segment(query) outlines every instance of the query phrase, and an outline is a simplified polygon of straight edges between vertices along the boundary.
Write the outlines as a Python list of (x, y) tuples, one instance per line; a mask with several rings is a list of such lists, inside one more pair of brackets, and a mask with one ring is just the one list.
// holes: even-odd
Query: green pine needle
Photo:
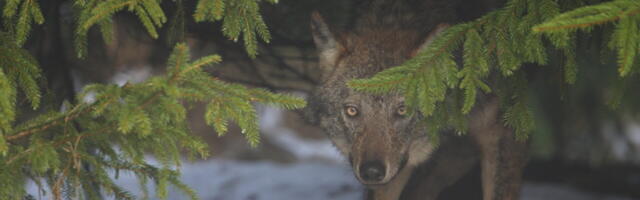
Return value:
[(252, 0), (199, 0), (196, 6), (196, 10), (193, 16), (197, 23), (198, 22), (210, 21), (211, 22), (222, 21), (222, 31), (225, 36), (231, 40), (238, 41), (241, 35), (247, 52), (250, 57), (253, 58), (258, 55), (258, 37), (263, 41), (267, 43), (271, 40), (271, 36), (267, 26), (259, 12), (259, 8), (258, 1)]

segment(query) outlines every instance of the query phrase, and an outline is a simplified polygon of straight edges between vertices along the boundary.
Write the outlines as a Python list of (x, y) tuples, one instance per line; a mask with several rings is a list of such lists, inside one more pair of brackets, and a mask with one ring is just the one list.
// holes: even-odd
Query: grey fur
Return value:
[[(319, 65), (323, 74), (321, 83), (311, 95), (306, 113), (310, 121), (321, 126), (335, 145), (350, 162), (356, 177), (371, 190), (367, 198), (379, 200), (395, 200), (401, 197), (414, 199), (436, 199), (441, 190), (455, 182), (481, 158), (483, 193), (484, 199), (517, 199), (520, 186), (522, 168), (526, 162), (525, 143), (515, 141), (511, 129), (504, 127), (500, 120), (498, 99), (492, 96), (482, 97), (469, 115), (471, 139), (455, 137), (445, 138), (442, 145), (452, 145), (443, 147), (436, 151), (423, 127), (419, 123), (421, 116), (417, 114), (411, 116), (399, 115), (399, 111), (403, 104), (403, 97), (399, 94), (376, 95), (354, 91), (345, 84), (350, 80), (369, 77), (387, 68), (399, 65), (429, 44), (432, 38), (446, 27), (433, 25), (428, 35), (414, 31), (401, 29), (388, 29), (384, 27), (373, 27), (339, 35), (332, 32), (319, 14), (312, 14), (312, 30), (319, 56)], [(368, 180), (362, 177), (362, 167), (373, 161), (382, 163), (384, 170), (384, 177), (379, 180)], [(426, 160), (434, 163), (424, 177), (413, 177), (415, 170), (424, 168)], [(357, 108), (357, 116), (351, 116), (347, 112), (347, 108)], [(413, 191), (407, 191), (407, 181), (417, 184)], [(437, 156), (430, 160), (435, 151)]]

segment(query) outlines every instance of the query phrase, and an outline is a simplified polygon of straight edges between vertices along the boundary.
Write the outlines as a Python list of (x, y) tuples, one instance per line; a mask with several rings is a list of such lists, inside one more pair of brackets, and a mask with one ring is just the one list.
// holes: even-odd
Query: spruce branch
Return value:
[(73, 120), (91, 109), (91, 107), (84, 104), (79, 104), (68, 112), (61, 114), (55, 113), (54, 116), (41, 115), (47, 118), (45, 119), (41, 119), (35, 118), (37, 119), (31, 121), (40, 121), (40, 123), (36, 123), (32, 124), (28, 123), (26, 124), (30, 124), (29, 126), (19, 130), (13, 134), (5, 135), (5, 140), (10, 141), (19, 139), (30, 135), (35, 133), (42, 132), (66, 122)]
[(92, 1), (88, 4), (76, 4), (74, 5), (79, 6), (81, 11), (78, 20), (75, 32), (74, 45), (75, 45), (78, 58), (84, 58), (87, 52), (86, 47), (87, 34), (91, 27), (97, 24), (101, 27), (103, 38), (107, 43), (111, 40), (110, 36), (112, 27), (108, 26), (116, 13), (126, 9), (136, 15), (151, 37), (155, 39), (159, 36), (156, 29), (161, 28), (167, 19), (163, 11), (160, 6), (160, 1), (150, 0), (110, 0), (106, 1)]
[[(599, 25), (617, 22), (612, 36), (609, 45), (612, 49), (617, 50), (618, 58), (618, 71), (620, 76), (624, 77), (635, 71), (635, 62), (640, 46), (637, 38), (640, 37), (640, 31), (638, 25), (640, 22), (640, 2), (631, 0), (618, 0), (589, 6), (581, 7), (571, 11), (559, 15), (534, 27), (532, 31), (546, 34), (553, 42), (559, 44), (566, 43), (572, 38), (568, 35), (575, 34), (576, 30), (590, 31), (594, 28)], [(573, 66), (571, 59), (569, 58), (568, 66)], [(573, 56), (571, 52), (567, 52), (567, 56)], [(569, 68), (568, 72), (576, 68)]]
[[(106, 109), (111, 104), (117, 101), (116, 95), (110, 95), (105, 97), (106, 101), (89, 104), (82, 103), (75, 106), (70, 110), (62, 114), (55, 116), (53, 116), (45, 120), (39, 119), (33, 121), (42, 121), (41, 123), (33, 124), (14, 133), (5, 135), (5, 141), (11, 141), (39, 132), (45, 131), (51, 128), (75, 119), (85, 113), (91, 111), (97, 112), (96, 114), (102, 113), (101, 111)], [(173, 74), (168, 83), (174, 83), (178, 78), (180, 74), (186, 73), (196, 68), (219, 62), (221, 57), (217, 56), (209, 56), (195, 62), (192, 66), (174, 74)], [(151, 104), (162, 95), (162, 92), (156, 92), (136, 108), (139, 110), (143, 109)], [(180, 43), (176, 48), (183, 56), (186, 52), (186, 45)], [(125, 89), (130, 88), (132, 84), (127, 84), (122, 88)], [(175, 65), (182, 65), (181, 62)]]
[(533, 31), (538, 32), (559, 32), (570, 31), (580, 29), (588, 29), (594, 26), (617, 21), (621, 19), (640, 14), (640, 2), (629, 0), (615, 0), (617, 1), (608, 2), (590, 6), (581, 7), (577, 9), (558, 15), (551, 19), (543, 23), (533, 27)]
[[(478, 90), (487, 93), (492, 92), (495, 85), (488, 85), (485, 80), (489, 74), (499, 72), (501, 77), (509, 77), (520, 73), (521, 67), (524, 63), (548, 64), (548, 46), (543, 41), (542, 37), (533, 33), (529, 27), (554, 17), (560, 13), (560, 5), (553, 0), (530, 1), (526, 0), (509, 0), (503, 8), (488, 13), (473, 21), (453, 26), (444, 31), (434, 39), (432, 43), (416, 56), (398, 66), (387, 69), (367, 79), (360, 79), (351, 81), (347, 84), (355, 90), (377, 94), (399, 91), (405, 95), (405, 103), (409, 109), (418, 111), (430, 120), (429, 127), (445, 128), (453, 126), (461, 132), (465, 129), (460, 118), (471, 111), (477, 100)], [(514, 118), (521, 122), (531, 118), (519, 112), (528, 111), (526, 101), (516, 104), (511, 104)], [(519, 136), (531, 131), (532, 124), (516, 123), (510, 120), (508, 125), (514, 128)], [(556, 47), (567, 48), (571, 37), (567, 36), (555, 41)], [(458, 49), (462, 49), (462, 67), (454, 61), (454, 52)], [(568, 62), (566, 66), (571, 71), (567, 73), (567, 78), (576, 73), (575, 62)], [(455, 107), (457, 111), (448, 110), (446, 115), (438, 112), (444, 112), (439, 107), (450, 109)], [(573, 52), (567, 52), (567, 56), (571, 56)]]
[(418, 53), (416, 57), (402, 64), (401, 67), (395, 67), (384, 71), (368, 79), (361, 79), (353, 80), (348, 83), (348, 86), (363, 91), (372, 92), (376, 93), (387, 92), (393, 89), (397, 89), (397, 86), (414, 77), (410, 76), (391, 76), (398, 74), (420, 74), (430, 68), (420, 66), (432, 66), (438, 61), (437, 59), (448, 56), (453, 47), (463, 39), (466, 32), (470, 27), (469, 24), (459, 24), (445, 29), (439, 36), (434, 39), (433, 43), (424, 50)]
[[(235, 42), (242, 36), (245, 48), (249, 56), (254, 59), (258, 52), (258, 37), (263, 41), (267, 43), (272, 39), (267, 26), (259, 12), (259, 8), (258, 1), (254, 0), (199, 0), (196, 6), (196, 10), (193, 16), (196, 22), (203, 22), (207, 21), (212, 22), (222, 21), (222, 32), (226, 37)], [(277, 3), (277, 1), (270, 1), (270, 3)]]
[(18, 46), (22, 46), (27, 39), (33, 23), (35, 23), (39, 25), (44, 23), (44, 17), (41, 11), (39, 4), (34, 0), (11, 0), (6, 2), (2, 15), (3, 16), (3, 20), (10, 21), (16, 25), (10, 28), (14, 35), (14, 41), (11, 42)]
[[(214, 99), (221, 105), (213, 109), (209, 108), (206, 113), (224, 113), (207, 122), (219, 131), (226, 131), (226, 121), (233, 121), (241, 127), (246, 138), (252, 146), (256, 146), (260, 140), (257, 121), (257, 113), (252, 103), (259, 102), (291, 109), (303, 107), (305, 103), (302, 99), (280, 94), (275, 94), (265, 90), (248, 88), (242, 85), (226, 83), (210, 76), (201, 68), (221, 61), (218, 55), (206, 56), (191, 62), (187, 46), (183, 44), (177, 44), (169, 58), (168, 65), (168, 73), (164, 76), (152, 78), (142, 83), (134, 84), (128, 83), (122, 86), (96, 84), (88, 86), (79, 96), (80, 103), (61, 113), (57, 112), (46, 114), (18, 126), (12, 133), (3, 135), (9, 155), (3, 160), (5, 165), (28, 165), (35, 173), (34, 177), (49, 176), (49, 186), (54, 193), (54, 199), (61, 199), (63, 195), (63, 184), (77, 177), (82, 190), (92, 190), (98, 187), (119, 199), (135, 198), (125, 190), (116, 186), (104, 171), (108, 169), (125, 169), (113, 164), (116, 160), (130, 161), (136, 165), (145, 165), (144, 156), (146, 151), (155, 155), (162, 167), (138, 171), (139, 177), (151, 178), (155, 180), (159, 197), (166, 198), (166, 188), (169, 184), (177, 187), (192, 199), (197, 199), (195, 192), (179, 180), (177, 172), (169, 169), (173, 166), (180, 166), (180, 148), (185, 148), (191, 152), (206, 156), (206, 144), (189, 135), (186, 121), (186, 111), (180, 100), (201, 100)], [(95, 93), (95, 102), (84, 102), (81, 98), (91, 92)], [(17, 139), (28, 138), (29, 144), (24, 147)], [(86, 170), (78, 163), (86, 163), (92, 166), (92, 170)], [(191, 99), (184, 94), (193, 94), (199, 97)], [(113, 145), (118, 145), (120, 152), (113, 150)], [(97, 197), (100, 193), (86, 193)], [(94, 154), (87, 151), (94, 149)]]
[[(31, 107), (34, 109), (38, 108), (41, 96), (39, 87), (36, 80), (40, 78), (41, 74), (38, 64), (34, 57), (28, 52), (12, 41), (11, 34), (4, 32), (0, 32), (0, 62), (0, 91), (2, 94), (0, 98), (0, 114), (2, 114), (0, 121), (0, 135), (6, 136), (13, 130), (12, 126), (16, 116), (16, 101), (18, 88), (24, 93), (26, 97), (31, 103)], [(5, 138), (0, 143), (0, 153), (6, 153)]]

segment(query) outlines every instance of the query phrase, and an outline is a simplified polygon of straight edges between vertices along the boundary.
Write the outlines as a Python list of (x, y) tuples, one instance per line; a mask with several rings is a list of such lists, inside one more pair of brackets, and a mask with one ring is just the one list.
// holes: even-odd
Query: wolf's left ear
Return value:
[(410, 57), (413, 57), (430, 45), (436, 37), (440, 35), (443, 31), (449, 27), (450, 27), (450, 25), (445, 23), (440, 23), (442, 24), (437, 25), (429, 34), (421, 45), (416, 50), (411, 53)]
[[(340, 47), (334, 35), (331, 31), (328, 26), (324, 21), (321, 15), (316, 11), (314, 11), (311, 16), (311, 30), (313, 38), (315, 44), (319, 54), (320, 64), (322, 68), (332, 67), (332, 65), (336, 60), (338, 56)], [(324, 72), (330, 69), (323, 69)]]

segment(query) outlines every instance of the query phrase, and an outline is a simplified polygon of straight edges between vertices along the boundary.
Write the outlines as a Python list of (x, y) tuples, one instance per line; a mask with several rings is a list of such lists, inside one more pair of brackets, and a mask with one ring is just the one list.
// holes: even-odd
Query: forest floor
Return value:
[[(325, 200), (329, 199), (338, 200), (354, 200), (361, 199), (362, 189), (346, 164), (316, 161), (306, 161), (288, 164), (283, 164), (270, 161), (259, 161), (255, 162), (214, 159), (206, 162), (188, 163), (182, 167), (183, 179), (188, 185), (195, 189), (203, 200)], [(525, 182), (520, 200), (631, 200), (632, 198), (594, 193), (582, 190), (569, 185), (553, 183), (547, 183)], [(134, 191), (138, 186), (134, 176), (122, 176), (117, 182)], [(186, 199), (180, 192), (173, 190), (170, 194), (169, 199)]]

